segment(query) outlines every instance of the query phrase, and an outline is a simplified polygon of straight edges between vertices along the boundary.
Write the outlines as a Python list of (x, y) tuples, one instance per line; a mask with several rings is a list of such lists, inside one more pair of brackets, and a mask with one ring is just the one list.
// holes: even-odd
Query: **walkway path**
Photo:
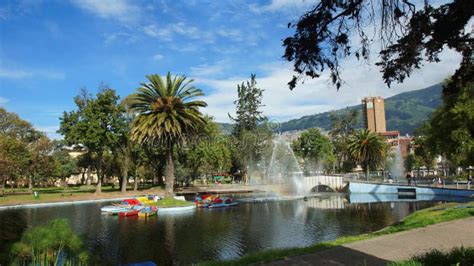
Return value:
[(396, 261), (405, 260), (414, 255), (424, 253), (430, 249), (449, 250), (455, 247), (474, 247), (474, 217), (465, 219), (452, 221), (433, 225), (426, 227), (378, 237), (367, 240), (352, 243), (305, 255), (290, 257), (284, 260), (276, 261), (269, 264), (273, 265), (386, 265), (388, 261)]

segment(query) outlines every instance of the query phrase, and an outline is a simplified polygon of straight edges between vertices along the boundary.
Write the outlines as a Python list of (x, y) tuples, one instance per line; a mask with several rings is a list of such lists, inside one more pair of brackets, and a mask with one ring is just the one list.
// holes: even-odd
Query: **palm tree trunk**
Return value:
[(165, 197), (168, 198), (172, 198), (174, 194), (173, 192), (174, 180), (174, 168), (172, 155), (172, 147), (170, 147), (166, 152), (166, 157), (165, 176), (166, 180)]

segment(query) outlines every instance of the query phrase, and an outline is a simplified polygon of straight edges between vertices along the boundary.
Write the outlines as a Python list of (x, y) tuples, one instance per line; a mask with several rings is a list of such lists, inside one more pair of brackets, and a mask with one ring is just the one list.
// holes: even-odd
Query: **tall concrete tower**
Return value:
[(364, 123), (365, 127), (371, 131), (378, 133), (382, 133), (386, 132), (386, 123), (384, 105), (384, 99), (381, 97), (367, 97), (362, 99), (363, 113)]

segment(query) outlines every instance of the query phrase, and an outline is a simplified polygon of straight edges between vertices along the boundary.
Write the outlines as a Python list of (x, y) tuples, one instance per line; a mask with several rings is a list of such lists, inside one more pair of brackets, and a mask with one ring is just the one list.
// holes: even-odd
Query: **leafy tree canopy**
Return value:
[(105, 151), (112, 151), (116, 150), (121, 138), (125, 134), (127, 127), (123, 106), (118, 104), (119, 97), (114, 90), (102, 85), (100, 91), (97, 93), (95, 98), (88, 94), (86, 90), (82, 89), (79, 95), (73, 98), (78, 109), (70, 112), (64, 112), (62, 118), (60, 118), (60, 128), (58, 132), (64, 136), (66, 143), (71, 144), (81, 144), (86, 146), (89, 151), (95, 153), (96, 157), (96, 168), (99, 179), (96, 192), (101, 193), (101, 184), (104, 172), (102, 159)]
[(102, 85), (101, 90), (97, 93), (95, 98), (88, 94), (86, 90), (82, 89), (79, 95), (74, 98), (78, 110), (68, 112), (64, 112), (62, 118), (60, 118), (60, 127), (59, 132), (64, 136), (65, 140), (68, 144), (83, 144), (90, 150), (94, 152), (101, 152), (107, 149), (113, 149), (117, 143), (120, 137), (124, 132), (124, 128), (126, 124), (123, 118), (123, 108), (118, 103), (119, 97), (114, 90)]
[(465, 166), (474, 165), (474, 82), (469, 83), (465, 86), (458, 88), (455, 81), (449, 81), (445, 86), (454, 88), (449, 91), (456, 91), (458, 92), (444, 95), (442, 106), (435, 111), (427, 127), (423, 132), (426, 136), (426, 142), (432, 152), (436, 154), (445, 155), (450, 161), (456, 165), (460, 165)]
[(330, 139), (322, 134), (318, 129), (312, 128), (302, 133), (299, 138), (292, 143), (292, 147), (296, 154), (304, 160), (305, 164), (305, 170), (309, 170), (306, 168), (311, 164), (321, 164), (329, 167), (331, 162), (333, 162), (335, 158), (333, 152), (334, 147), (333, 146)]
[(293, 142), (293, 148), (296, 154), (306, 160), (310, 159), (317, 162), (328, 158), (333, 156), (333, 147), (331, 142), (329, 138), (325, 136), (316, 128), (311, 129), (307, 130), (300, 135), (300, 137)]
[(184, 153), (186, 158), (186, 163), (192, 170), (192, 174), (195, 178), (199, 175), (217, 173), (230, 171), (229, 170), (231, 166), (230, 136), (225, 136), (221, 134), (217, 125), (210, 117), (204, 117), (207, 121), (206, 125), (199, 137), (192, 141)]
[(30, 142), (37, 140), (40, 137), (41, 133), (35, 130), (32, 125), (28, 122), (20, 118), (16, 113), (8, 112), (5, 108), (0, 107), (0, 134), (5, 134), (23, 140), (21, 141)]

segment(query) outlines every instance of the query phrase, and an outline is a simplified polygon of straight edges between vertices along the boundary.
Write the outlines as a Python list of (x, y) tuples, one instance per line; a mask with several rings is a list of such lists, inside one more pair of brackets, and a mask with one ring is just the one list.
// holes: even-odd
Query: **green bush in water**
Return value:
[(21, 241), (14, 244), (11, 251), (13, 265), (87, 265), (88, 255), (83, 249), (83, 245), (82, 241), (71, 229), (67, 220), (63, 219), (57, 219), (44, 226), (40, 226), (30, 229), (23, 234)]

